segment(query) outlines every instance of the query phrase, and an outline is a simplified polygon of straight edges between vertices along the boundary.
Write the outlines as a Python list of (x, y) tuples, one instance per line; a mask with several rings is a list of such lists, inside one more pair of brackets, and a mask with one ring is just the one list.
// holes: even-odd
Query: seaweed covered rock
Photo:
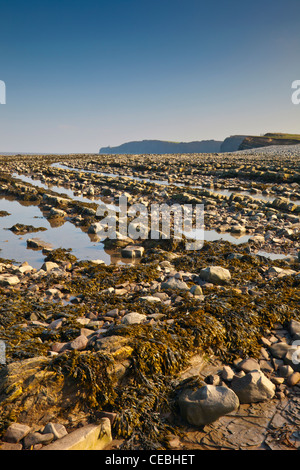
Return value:
[(190, 424), (197, 426), (202, 426), (213, 422), (220, 418), (220, 417), (237, 410), (239, 406), (239, 400), (236, 394), (230, 389), (224, 386), (205, 385), (196, 390), (187, 389), (180, 394), (178, 402), (180, 408), (181, 416)]
[(29, 426), (33, 423), (48, 424), (50, 414), (52, 419), (58, 418), (76, 422), (78, 415), (83, 410), (88, 413), (95, 409), (100, 410), (104, 404), (115, 396), (115, 387), (118, 381), (122, 379), (126, 371), (126, 359), (133, 349), (123, 349), (121, 358), (106, 354), (99, 351), (88, 354), (84, 351), (69, 351), (53, 358), (41, 356), (11, 363), (3, 367), (0, 372), (0, 434), (6, 431), (10, 423), (16, 421)]

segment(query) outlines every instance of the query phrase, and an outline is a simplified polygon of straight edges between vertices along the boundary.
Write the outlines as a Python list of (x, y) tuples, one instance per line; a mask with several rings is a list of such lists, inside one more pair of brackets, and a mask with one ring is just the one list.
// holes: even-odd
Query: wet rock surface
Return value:
[[(22, 259), (0, 259), (0, 338), (5, 344), (5, 358), (0, 367), (0, 449), (38, 449), (51, 445), (77, 429), (100, 421), (104, 415), (110, 417), (113, 440), (106, 448), (137, 449), (299, 449), (300, 363), (299, 353), (300, 321), (299, 313), (300, 291), (299, 235), (300, 219), (300, 152), (297, 145), (287, 149), (259, 149), (231, 154), (163, 156), (96, 156), (92, 155), (1, 157), (0, 196), (40, 210), (42, 217), (36, 224), (4, 223), (10, 213), (3, 211), (1, 221), (18, 245), (23, 246)], [(110, 239), (97, 240), (97, 204), (115, 205), (125, 193), (129, 204), (174, 203), (205, 204), (205, 243), (201, 249), (187, 250), (184, 241), (175, 239), (131, 239), (120, 235)], [(88, 238), (90, 244), (99, 244), (102, 251), (91, 259), (69, 249), (74, 227)], [(47, 234), (67, 225), (70, 240), (60, 240), (60, 245), (50, 243)], [(48, 223), (39, 240), (30, 233), (39, 229), (42, 219)], [(30, 253), (38, 254), (33, 267), (30, 263)]]

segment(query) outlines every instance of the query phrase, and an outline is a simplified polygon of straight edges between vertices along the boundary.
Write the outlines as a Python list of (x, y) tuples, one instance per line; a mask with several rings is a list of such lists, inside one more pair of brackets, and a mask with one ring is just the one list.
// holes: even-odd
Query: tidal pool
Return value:
[[(12, 214), (4, 217), (0, 217), (0, 258), (10, 259), (18, 263), (26, 261), (33, 267), (38, 269), (42, 266), (45, 257), (41, 250), (27, 249), (27, 240), (31, 238), (37, 238), (42, 240), (47, 243), (51, 244), (54, 249), (59, 248), (71, 249), (73, 254), (80, 260), (92, 260), (97, 259), (102, 260), (107, 264), (119, 262), (125, 263), (129, 260), (124, 260), (117, 256), (117, 253), (104, 249), (104, 245), (99, 241), (95, 235), (87, 233), (67, 220), (60, 226), (51, 225), (49, 221), (44, 217), (38, 206), (34, 205), (29, 205), (23, 202), (1, 197), (0, 200), (0, 208)], [(16, 234), (9, 230), (7, 230), (17, 223), (39, 227), (43, 227), (48, 230), (32, 233), (27, 233), (23, 235)]]

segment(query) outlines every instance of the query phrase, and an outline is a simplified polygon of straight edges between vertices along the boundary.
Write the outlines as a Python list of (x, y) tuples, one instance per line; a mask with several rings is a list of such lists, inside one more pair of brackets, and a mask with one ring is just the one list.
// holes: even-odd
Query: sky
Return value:
[(268, 132), (300, 133), (300, 106), (292, 103), (292, 82), (300, 79), (300, 0), (253, 0), (246, 2), (239, 0), (216, 1), (185, 0), (0, 0), (0, 79), (6, 84), (6, 104), (0, 104), (0, 152), (67, 153), (98, 153), (100, 147), (117, 145), (134, 140), (155, 139), (183, 142), (214, 139), (222, 140), (230, 135), (241, 134), (259, 135)]

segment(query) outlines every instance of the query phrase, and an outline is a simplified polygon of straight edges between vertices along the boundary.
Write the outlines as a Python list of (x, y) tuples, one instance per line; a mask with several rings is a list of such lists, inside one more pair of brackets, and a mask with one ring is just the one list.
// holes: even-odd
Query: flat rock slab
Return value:
[(32, 238), (27, 240), (27, 247), (33, 249), (39, 250), (46, 249), (52, 250), (53, 248), (53, 246), (51, 244), (44, 241), (38, 238)]
[(295, 397), (296, 403), (292, 400), (262, 402), (249, 405), (241, 405), (238, 411), (229, 415), (222, 416), (219, 420), (201, 429), (190, 428), (186, 430), (186, 436), (181, 442), (184, 449), (205, 450), (294, 450), (298, 447), (296, 441), (293, 441), (292, 437), (299, 420), (294, 420), (292, 424), (287, 424), (298, 412), (300, 398)]
[(91, 424), (78, 429), (50, 444), (42, 448), (41, 450), (102, 450), (112, 441), (111, 430), (111, 424), (109, 418), (102, 418), (99, 424)]

